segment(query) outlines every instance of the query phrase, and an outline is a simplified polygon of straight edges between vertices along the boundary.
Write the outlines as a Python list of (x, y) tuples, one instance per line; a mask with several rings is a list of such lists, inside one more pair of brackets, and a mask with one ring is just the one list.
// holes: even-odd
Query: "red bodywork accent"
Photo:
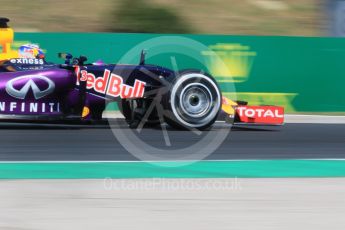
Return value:
[(284, 109), (283, 107), (275, 106), (236, 106), (235, 108), (237, 116), (238, 116), (239, 120), (239, 122), (246, 123), (267, 124), (280, 125), (284, 123)]

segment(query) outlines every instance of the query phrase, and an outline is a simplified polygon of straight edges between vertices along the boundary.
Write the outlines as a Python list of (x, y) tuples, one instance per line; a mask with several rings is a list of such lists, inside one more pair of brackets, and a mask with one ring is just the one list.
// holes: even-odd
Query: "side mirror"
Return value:
[(80, 61), (84, 62), (87, 61), (87, 57), (85, 56), (80, 56), (79, 60), (80, 58)]
[(87, 57), (83, 56), (78, 57), (80, 58), (73, 58), (72, 65), (81, 65), (79, 66), (85, 65), (83, 64), (87, 61)]
[(70, 60), (74, 57), (70, 54), (68, 53), (58, 53), (58, 57), (65, 60), (65, 64), (69, 65), (70, 64)]
[(58, 57), (62, 59), (71, 59), (72, 57), (72, 55), (68, 53), (58, 53)]

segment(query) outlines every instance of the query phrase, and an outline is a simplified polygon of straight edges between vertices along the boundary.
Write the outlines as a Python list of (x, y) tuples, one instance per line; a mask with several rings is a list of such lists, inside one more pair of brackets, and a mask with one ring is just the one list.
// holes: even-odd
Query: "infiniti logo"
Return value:
[[(7, 82), (6, 87), (6, 92), (13, 97), (20, 99), (25, 99), (26, 96), (31, 88), (33, 94), (36, 100), (46, 96), (50, 94), (54, 91), (55, 87), (55, 85), (53, 81), (48, 78), (44, 76), (38, 75), (27, 75), (19, 77), (18, 77), (11, 80)], [(41, 90), (37, 85), (40, 81), (46, 83), (45, 85), (45, 89)], [(20, 89), (16, 89), (14, 85), (23, 85)], [(47, 83), (49, 85), (47, 87), (46, 85)]]

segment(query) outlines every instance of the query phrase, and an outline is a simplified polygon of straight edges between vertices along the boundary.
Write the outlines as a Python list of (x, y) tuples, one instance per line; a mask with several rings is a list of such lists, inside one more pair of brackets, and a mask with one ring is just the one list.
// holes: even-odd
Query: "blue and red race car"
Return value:
[(176, 128), (204, 130), (212, 126), (222, 111), (226, 114), (226, 119), (230, 122), (256, 124), (270, 124), (275, 125), (282, 124), (284, 120), (283, 108), (274, 106), (249, 106), (242, 102), (236, 102), (223, 97), (215, 79), (209, 74), (199, 70), (190, 69), (176, 72), (160, 66), (145, 64), (145, 52), (141, 53), (139, 65), (106, 64), (102, 63), (87, 64), (87, 57), (82, 56), (73, 58), (71, 54), (63, 53), (59, 54), (64, 60), (64, 64), (58, 64), (47, 62), (43, 53), (38, 46), (26, 45), (18, 51), (11, 50), (11, 44), (13, 40), (13, 30), (7, 26), (8, 19), (0, 18), (0, 44), (3, 50), (0, 54), (0, 122), (62, 122), (75, 121), (84, 122), (101, 120), (103, 112), (108, 102), (118, 102), (120, 110), (131, 127), (136, 127), (141, 124), (154, 125), (160, 124), (165, 122)]

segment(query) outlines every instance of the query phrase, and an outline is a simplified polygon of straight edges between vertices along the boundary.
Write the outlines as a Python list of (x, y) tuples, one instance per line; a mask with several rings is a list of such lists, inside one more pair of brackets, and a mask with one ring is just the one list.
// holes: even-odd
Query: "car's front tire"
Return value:
[(222, 96), (219, 88), (213, 77), (201, 71), (191, 70), (186, 70), (180, 72), (172, 81), (168, 92), (164, 94), (162, 102), (164, 109), (165, 109), (164, 114), (165, 121), (171, 126), (175, 128), (191, 130), (189, 129), (197, 129), (202, 130), (210, 128), (214, 124), (221, 109), (221, 100)]

